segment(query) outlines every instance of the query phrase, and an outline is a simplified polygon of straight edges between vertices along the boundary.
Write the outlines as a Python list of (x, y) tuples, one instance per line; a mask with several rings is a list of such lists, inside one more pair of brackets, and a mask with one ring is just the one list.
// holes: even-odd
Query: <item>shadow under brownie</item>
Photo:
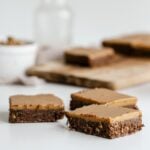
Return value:
[(80, 107), (89, 105), (94, 104), (104, 105), (102, 104), (110, 105), (121, 106), (126, 107), (133, 108), (137, 109), (136, 102), (137, 104), (137, 100), (136, 97), (130, 96), (124, 94), (118, 93), (114, 91), (103, 88), (96, 88), (94, 89), (89, 89), (78, 92), (71, 94), (72, 101), (71, 99), (70, 104), (70, 109), (73, 110)]
[(66, 116), (68, 120), (69, 128), (77, 131), (92, 135), (94, 135), (110, 139), (127, 135), (134, 133), (142, 129), (142, 113), (138, 110), (121, 107), (100, 105), (92, 104), (94, 105), (86, 106), (82, 107), (75, 110), (74, 111), (66, 112)]
[(42, 94), (40, 95), (29, 96), (23, 95), (19, 95), (11, 96), (10, 99), (9, 122), (12, 123), (21, 123), (38, 122), (54, 122), (58, 120), (58, 119), (62, 119), (64, 115), (64, 107), (63, 103), (61, 99), (51, 94)]

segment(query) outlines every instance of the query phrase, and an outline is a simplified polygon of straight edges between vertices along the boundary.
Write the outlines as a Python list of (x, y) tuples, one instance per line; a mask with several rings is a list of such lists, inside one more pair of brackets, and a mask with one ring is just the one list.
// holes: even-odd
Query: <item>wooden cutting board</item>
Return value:
[(119, 61), (108, 66), (101, 67), (95, 68), (88, 68), (76, 66), (68, 65), (64, 63), (61, 61), (54, 61), (44, 65), (35, 66), (30, 68), (27, 72), (28, 75), (33, 76), (37, 76), (51, 82), (70, 84), (79, 86), (90, 87), (88, 88), (95, 87), (102, 87), (112, 89), (117, 89), (124, 88), (150, 81), (150, 59), (138, 58), (127, 58), (123, 57)]

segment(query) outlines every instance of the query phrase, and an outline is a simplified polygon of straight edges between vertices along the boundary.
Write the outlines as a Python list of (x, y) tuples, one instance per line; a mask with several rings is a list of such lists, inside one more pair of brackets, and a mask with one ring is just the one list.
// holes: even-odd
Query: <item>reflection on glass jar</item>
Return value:
[(70, 45), (72, 36), (72, 12), (69, 6), (68, 5), (67, 0), (41, 0), (41, 4), (40, 5), (37, 9), (36, 11), (35, 28), (35, 37), (38, 43), (43, 46), (49, 46), (53, 48), (61, 48)]
[(38, 43), (39, 43), (41, 47), (44, 47), (44, 49), (49, 48), (51, 49), (51, 52), (57, 49), (59, 49), (59, 54), (60, 50), (69, 46), (70, 46), (72, 37), (72, 19), (73, 17), (71, 9), (68, 4), (68, 1), (66, 0), (41, 0), (41, 2), (39, 6), (36, 11), (35, 18), (35, 38), (37, 42)]

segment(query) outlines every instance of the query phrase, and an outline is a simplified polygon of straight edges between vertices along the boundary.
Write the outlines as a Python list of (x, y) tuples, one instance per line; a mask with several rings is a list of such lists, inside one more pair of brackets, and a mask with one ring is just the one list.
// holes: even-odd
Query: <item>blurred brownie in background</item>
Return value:
[(132, 35), (127, 35), (116, 38), (113, 38), (107, 39), (102, 42), (103, 46), (108, 47), (114, 48), (115, 51), (123, 54), (129, 55), (133, 56), (131, 55), (138, 56), (150, 56), (150, 34), (130, 34)]
[(10, 105), (9, 122), (12, 123), (21, 123), (38, 122), (54, 122), (58, 120), (59, 119), (63, 118), (64, 114), (64, 107), (63, 103), (61, 99), (51, 94), (40, 94), (42, 95), (29, 96), (23, 95), (19, 95), (11, 96), (10, 99)]
[(137, 109), (136, 102), (137, 104), (137, 100), (136, 97), (132, 96), (129, 96), (124, 94), (118, 93), (114, 91), (103, 88), (97, 88), (95, 89), (91, 89), (85, 90), (71, 94), (71, 97), (72, 99), (70, 103), (70, 109), (73, 110), (77, 108), (79, 108), (83, 106), (94, 104), (105, 105), (103, 104), (108, 105), (121, 106), (131, 108)]
[(75, 48), (73, 48), (70, 50), (65, 51), (64, 56), (66, 64), (67, 63), (77, 65), (90, 67), (101, 66), (106, 65), (112, 62), (115, 55), (114, 52), (115, 51), (111, 48), (91, 48), (93, 47), (89, 48), (77, 47)]

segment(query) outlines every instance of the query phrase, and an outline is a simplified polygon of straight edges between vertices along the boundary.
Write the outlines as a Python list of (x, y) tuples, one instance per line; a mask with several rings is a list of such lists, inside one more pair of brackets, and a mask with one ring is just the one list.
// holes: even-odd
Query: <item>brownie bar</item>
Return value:
[(40, 95), (31, 95), (33, 96), (19, 95), (12, 96), (10, 97), (9, 122), (12, 123), (29, 123), (34, 122), (32, 123), (39, 122), (53, 122), (63, 118), (64, 114), (64, 106), (62, 100), (55, 96), (51, 94), (42, 94)]
[(134, 56), (132, 55), (137, 56), (150, 56), (150, 34), (131, 34), (133, 35), (129, 35), (116, 38), (108, 39), (107, 39), (102, 42), (103, 46), (107, 47), (111, 47), (112, 48), (117, 52), (127, 55)]
[(140, 112), (138, 110), (120, 107), (109, 106), (99, 105), (92, 105), (90, 106), (86, 106), (75, 110), (75, 111), (68, 112), (67, 111), (66, 116), (68, 120), (69, 128), (74, 130), (88, 134), (111, 139), (131, 134), (141, 130), (143, 126), (142, 121), (142, 116)]
[(66, 63), (78, 65), (83, 66), (87, 66), (91, 67), (100, 66), (106, 65), (111, 63), (115, 60), (116, 60), (114, 56), (115, 56), (114, 53), (113, 49), (109, 48), (100, 48), (102, 49), (98, 48), (74, 48), (71, 50), (69, 50), (65, 52), (64, 56)]
[(136, 97), (130, 96), (124, 94), (118, 93), (114, 91), (102, 88), (98, 88), (94, 89), (90, 89), (81, 91), (71, 94), (72, 101), (71, 99), (70, 104), (70, 109), (73, 110), (80, 107), (89, 105), (94, 104), (104, 105), (103, 104), (109, 105), (113, 105), (127, 107), (137, 109), (136, 102), (137, 104), (137, 100)]

